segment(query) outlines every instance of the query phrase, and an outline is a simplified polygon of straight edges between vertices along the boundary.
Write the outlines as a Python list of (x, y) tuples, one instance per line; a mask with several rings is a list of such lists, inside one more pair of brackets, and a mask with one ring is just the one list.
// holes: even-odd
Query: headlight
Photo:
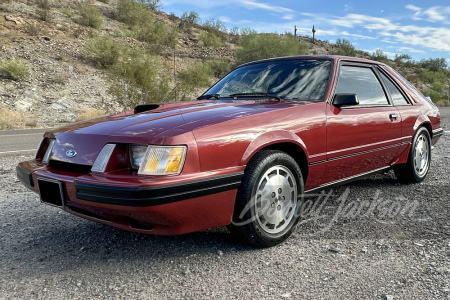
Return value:
[(182, 170), (185, 159), (187, 148), (184, 146), (155, 146), (151, 145), (147, 146), (139, 145), (130, 145), (130, 152), (131, 164), (133, 168), (138, 169), (138, 174), (147, 175), (156, 175), (179, 174)]
[(142, 162), (144, 156), (147, 150), (148, 146), (146, 145), (131, 145), (130, 147), (130, 151), (131, 167), (134, 169), (139, 169)]

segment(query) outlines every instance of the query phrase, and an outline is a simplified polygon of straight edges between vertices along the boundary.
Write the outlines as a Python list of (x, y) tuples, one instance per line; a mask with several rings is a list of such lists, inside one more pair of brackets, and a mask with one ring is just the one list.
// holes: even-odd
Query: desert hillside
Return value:
[(290, 35), (258, 34), (249, 28), (227, 30), (219, 20), (200, 20), (195, 12), (186, 13), (181, 16), (169, 15), (159, 9), (158, 1), (152, 1), (154, 7), (130, 0), (75, 1), (59, 0), (0, 0), (0, 129), (55, 126), (122, 110), (137, 103), (181, 100), (185, 100), (196, 96), (235, 65), (249, 59), (266, 57), (270, 51), (261, 49), (259, 56), (250, 57), (251, 48), (263, 43), (264, 47), (280, 48), (276, 55), (305, 54), (340, 54), (367, 57), (388, 63), (397, 69), (435, 101), (441, 104), (445, 103), (445, 82), (448, 77), (448, 67), (445, 60), (435, 59), (416, 62), (406, 55), (400, 55), (391, 60), (381, 51), (371, 54), (356, 50), (348, 41), (340, 39), (334, 44), (305, 37), (294, 37)]

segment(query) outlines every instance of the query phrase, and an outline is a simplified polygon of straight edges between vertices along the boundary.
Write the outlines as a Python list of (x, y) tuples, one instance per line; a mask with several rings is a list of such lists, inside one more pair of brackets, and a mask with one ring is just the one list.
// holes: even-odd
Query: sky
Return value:
[(196, 11), (203, 21), (213, 18), (220, 20), (229, 29), (236, 27), (242, 28), (249, 27), (261, 33), (271, 32), (282, 33), (289, 32), (293, 33), (295, 25), (299, 35), (313, 36), (311, 30), (314, 24), (316, 31), (315, 38), (333, 43), (339, 38), (349, 40), (358, 49), (373, 53), (376, 49), (380, 49), (391, 58), (396, 54), (408, 54), (415, 60), (434, 58), (445, 58), (450, 64), (450, 0), (405, 1), (401, 0), (361, 0), (357, 1), (329, 0), (262, 0), (221, 0), (217, 1), (197, 0), (161, 0), (162, 10), (179, 16), (184, 12)]

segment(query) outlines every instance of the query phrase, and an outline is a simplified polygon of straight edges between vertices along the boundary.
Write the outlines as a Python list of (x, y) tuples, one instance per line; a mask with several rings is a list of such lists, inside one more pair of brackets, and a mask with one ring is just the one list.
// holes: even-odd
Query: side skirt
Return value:
[(336, 181), (328, 183), (312, 189), (305, 191), (305, 194), (308, 194), (320, 192), (320, 191), (325, 190), (351, 182), (358, 180), (362, 178), (376, 174), (383, 173), (395, 168), (399, 168), (402, 166), (398, 165), (395, 165), (391, 166), (385, 167), (368, 172), (360, 174), (346, 178)]

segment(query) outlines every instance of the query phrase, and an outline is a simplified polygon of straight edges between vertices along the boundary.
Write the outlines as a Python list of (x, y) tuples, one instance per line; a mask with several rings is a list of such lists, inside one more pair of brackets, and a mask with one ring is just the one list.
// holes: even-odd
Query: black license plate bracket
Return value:
[(59, 207), (63, 207), (64, 205), (63, 187), (61, 182), (57, 180), (45, 178), (38, 178), (39, 194), (40, 194), (41, 202), (54, 206)]

